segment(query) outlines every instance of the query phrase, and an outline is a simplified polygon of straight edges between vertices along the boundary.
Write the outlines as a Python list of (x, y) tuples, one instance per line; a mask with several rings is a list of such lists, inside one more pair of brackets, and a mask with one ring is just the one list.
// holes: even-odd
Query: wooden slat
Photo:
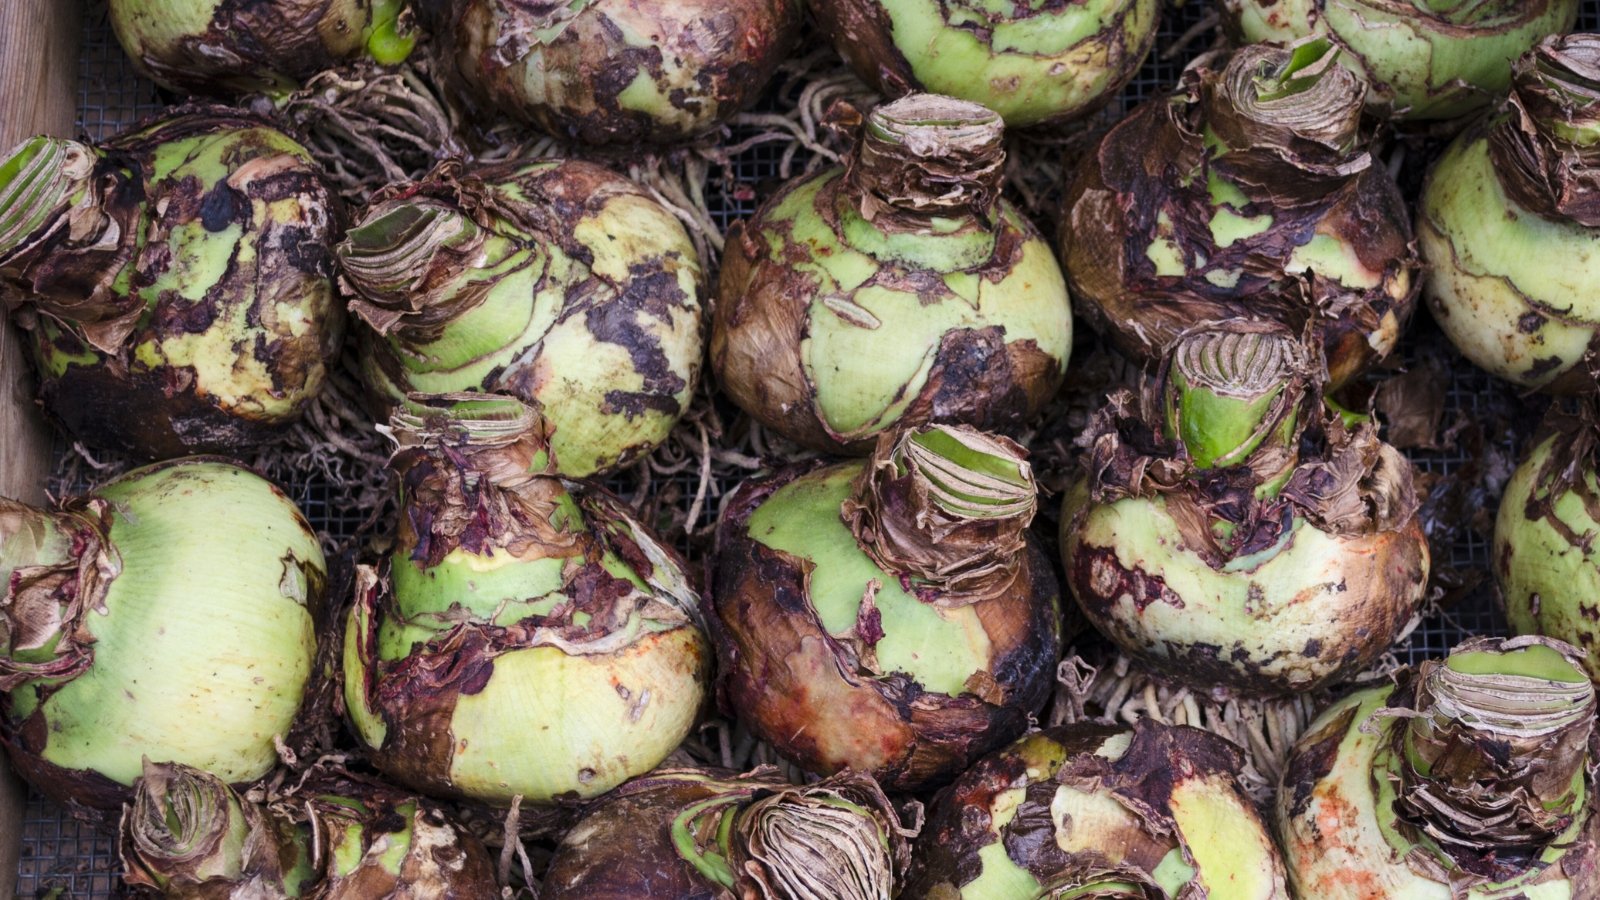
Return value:
[[(81, 0), (0, 0), (0, 153), (26, 137), (40, 132), (72, 137), (76, 113), (78, 52), (81, 41)], [(42, 500), (50, 462), (48, 436), (33, 403), (33, 388), (17, 337), (9, 322), (0, 322), (0, 495), (33, 501)], [(20, 784), (0, 762), (0, 897), (14, 897), (25, 794)]]

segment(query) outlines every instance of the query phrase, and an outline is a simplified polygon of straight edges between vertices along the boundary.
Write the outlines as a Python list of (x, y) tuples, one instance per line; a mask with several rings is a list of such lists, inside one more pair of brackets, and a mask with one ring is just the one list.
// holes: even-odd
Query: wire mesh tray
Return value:
[[(1435, 608), (1394, 653), (1404, 663), (1441, 655), (1467, 634), (1502, 634), (1506, 625), (1495, 603), (1488, 568), (1488, 544), (1500, 490), (1546, 405), (1472, 368), (1453, 351), (1425, 313), (1418, 313), (1395, 361), (1395, 371), (1412, 371), (1414, 378), (1446, 379), (1436, 438), (1428, 447), (1406, 450), (1422, 475), (1424, 513), (1442, 594)], [(24, 820), (17, 897), (89, 900), (120, 895), (119, 864), (111, 835), (76, 820), (38, 796), (32, 796)], [(105, 137), (164, 107), (159, 90), (136, 74), (111, 32), (101, 4), (95, 2), (86, 14), (79, 67), (78, 131), (94, 139)], [(1180, 1), (1167, 7), (1154, 53), (1112, 106), (1121, 112), (1171, 87), (1185, 64), (1209, 45), (1210, 5), (1201, 0)], [(758, 142), (735, 157), (725, 171), (714, 170), (707, 196), (712, 217), (721, 228), (751, 213), (778, 182), (783, 149)], [(327, 480), (308, 475), (283, 485), (328, 542), (341, 543), (354, 537), (373, 513), (341, 502)], [(1415, 197), (1430, 154), (1412, 154), (1401, 162), (1400, 179), (1409, 196)], [(1584, 0), (1578, 30), (1600, 29), (1600, 0)], [(696, 488), (694, 472), (676, 474), (676, 495), (687, 508)], [(693, 506), (700, 527), (715, 516), (715, 506), (709, 504)], [(1163, 51), (1190, 37), (1182, 51), (1163, 59)], [(1092, 339), (1085, 336), (1075, 352), (1078, 360)], [(719, 483), (710, 490), (714, 498), (732, 487)], [(57, 453), (70, 451), (58, 438)]]

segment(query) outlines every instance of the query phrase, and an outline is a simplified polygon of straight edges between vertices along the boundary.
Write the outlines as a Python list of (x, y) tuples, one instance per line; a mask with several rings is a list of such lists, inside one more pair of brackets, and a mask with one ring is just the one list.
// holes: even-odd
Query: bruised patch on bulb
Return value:
[(1282, 782), (1289, 795), (1288, 809), (1290, 817), (1298, 819), (1303, 816), (1309, 807), (1314, 789), (1330, 775), (1338, 759), (1339, 749), (1349, 732), (1358, 707), (1351, 707), (1314, 734), (1307, 736), (1300, 741), (1290, 759)]
[(40, 404), (71, 433), (89, 445), (111, 449), (142, 459), (168, 458), (205, 453), (230, 453), (240, 448), (271, 443), (290, 423), (261, 420), (244, 411), (223, 407), (200, 387), (192, 370), (170, 367), (128, 371), (107, 363), (90, 366), (69, 365), (61, 376), (40, 378)]
[(1186, 607), (1182, 597), (1167, 587), (1164, 579), (1137, 567), (1124, 567), (1114, 548), (1093, 546), (1080, 542), (1076, 546), (1068, 568), (1069, 581), (1077, 598), (1097, 617), (1113, 617), (1121, 603), (1131, 602), (1135, 611), (1142, 615), (1149, 606), (1158, 602), (1180, 610)]

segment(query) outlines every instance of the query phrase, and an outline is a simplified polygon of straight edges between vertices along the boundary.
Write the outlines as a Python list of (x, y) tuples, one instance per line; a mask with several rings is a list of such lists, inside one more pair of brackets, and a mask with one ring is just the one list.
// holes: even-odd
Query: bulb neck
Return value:
[(964, 605), (1001, 594), (1014, 583), (1026, 554), (1026, 530), (1037, 508), (1037, 486), (1020, 444), (963, 426), (934, 426), (882, 436), (841, 512), (861, 548), (888, 572), (907, 575), (931, 589), (928, 593), (937, 605)]
[(1544, 217), (1574, 221), (1589, 228), (1600, 227), (1600, 111), (1600, 36), (1587, 34), (1548, 37), (1514, 64), (1508, 115), (1493, 125), (1488, 136), (1488, 150), (1501, 186), (1517, 204)]
[[(745, 861), (741, 869), (770, 888), (770, 896), (848, 900), (871, 900), (895, 894), (895, 866), (890, 838), (875, 815), (877, 811), (825, 787), (781, 789), (751, 803), (738, 814), (735, 827), (743, 838), (735, 854)], [(818, 852), (825, 850), (838, 864), (820, 873), (815, 864)]]
[(65, 227), (72, 239), (99, 233), (95, 226), (102, 217), (97, 212), (92, 190), (94, 172), (98, 157), (93, 149), (79, 142), (42, 136), (30, 139), (17, 146), (0, 166), (0, 266), (5, 264), (49, 239)]
[(1533, 637), (1502, 640), (1476, 639), (1461, 646), (1445, 660), (1423, 663), (1415, 679), (1415, 716), (1407, 721), (1401, 734), (1398, 809), (1451, 855), (1490, 853), (1502, 862), (1534, 856), (1566, 830), (1586, 807), (1585, 771), (1589, 763), (1588, 746), (1595, 721), (1596, 695), (1575, 648), (1548, 639)]
[(386, 429), (398, 448), (388, 464), (398, 477), (402, 518), (398, 550), (429, 569), (458, 547), (481, 557), (503, 549), (524, 558), (542, 555), (571, 555), (585, 530), (582, 524), (556, 514), (559, 506), (571, 504), (568, 486), (555, 475), (555, 461), (549, 448), (550, 429), (537, 410), (511, 397), (472, 393), (435, 395), (411, 394)]
[(355, 228), (351, 229), (336, 250), (346, 287), (353, 298), (349, 307), (378, 333), (420, 337), (432, 335), (481, 298), (468, 289), (463, 276), (482, 259), (487, 235), (467, 214), (444, 202), (428, 198), (384, 201), (372, 209)]
[(914, 94), (876, 107), (866, 118), (859, 141), (849, 161), (849, 180), (859, 198), (859, 211), (864, 218), (887, 230), (924, 230), (935, 220), (976, 219), (986, 225), (994, 221), (998, 212), (1005, 157), (1003, 120), (998, 114), (978, 104), (932, 94)]
[(1223, 327), (1201, 329), (1181, 338), (1170, 353), (1162, 395), (1163, 429), (1168, 439), (1179, 444), (1198, 470), (1256, 466), (1261, 484), (1275, 492), (1299, 460), (1292, 438), (1299, 421), (1299, 407), (1305, 391), (1303, 349), (1288, 331), (1266, 328), (1232, 329)]
[(1308, 38), (1284, 48), (1253, 44), (1235, 52), (1220, 75), (1203, 80), (1201, 90), (1206, 125), (1225, 149), (1220, 166), (1238, 182), (1268, 191), (1283, 202), (1322, 199), (1334, 186), (1371, 167), (1371, 155), (1359, 150), (1360, 126), (1366, 95), (1365, 83), (1338, 62), (1339, 48), (1324, 38)]
[(212, 878), (231, 880), (239, 878), (245, 867), (245, 845), (252, 830), (237, 796), (225, 783), (208, 773), (176, 764), (158, 764), (146, 760), (143, 773), (123, 822), (124, 842), (130, 871), (137, 880), (157, 888), (189, 885)]

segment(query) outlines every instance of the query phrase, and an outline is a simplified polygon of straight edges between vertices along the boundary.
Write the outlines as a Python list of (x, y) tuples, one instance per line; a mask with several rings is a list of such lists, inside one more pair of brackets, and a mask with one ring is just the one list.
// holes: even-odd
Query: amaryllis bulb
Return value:
[(337, 250), (353, 313), (363, 321), (362, 374), (383, 416), (405, 406), (407, 394), (476, 391), (508, 394), (538, 406), (552, 429), (551, 441), (563, 474), (577, 478), (613, 471), (647, 454), (666, 439), (696, 389), (701, 363), (700, 264), (690, 237), (671, 212), (635, 183), (598, 165), (575, 161), (518, 161), (471, 168), (458, 160), (442, 163), (420, 182), (394, 185), (378, 193)]
[(819, 27), (862, 78), (890, 98), (924, 90), (983, 104), (1001, 114), (1012, 127), (1071, 121), (1091, 114), (1117, 93), (1138, 69), (1155, 40), (1160, 15), (1157, 0), (1088, 0), (1071, 3), (995, 3), (984, 0), (812, 0), (810, 7)]
[(1279, 326), (1233, 320), (1199, 327), (1179, 338), (1144, 394), (1116, 393), (1088, 428), (1084, 477), (1069, 492), (1062, 510), (1061, 548), (1070, 586), (1089, 622), (1133, 657), (1200, 690), (1282, 693), (1306, 690), (1355, 673), (1385, 651), (1417, 611), (1427, 585), (1429, 550), (1416, 514), (1418, 502), (1409, 461), (1380, 440), (1371, 418), (1345, 415), (1324, 402), (1316, 351)]
[(322, 389), (343, 336), (344, 308), (334, 295), (331, 247), (339, 206), (305, 148), (261, 119), (219, 107), (185, 107), (95, 146), (40, 137), (19, 145), (0, 167), (0, 280), (37, 365), (42, 405), (80, 441), (146, 458), (169, 458), (197, 452), (242, 452), (272, 438), (300, 417)]
[(224, 97), (255, 90), (282, 90), (340, 63), (362, 58), (395, 65), (409, 55), (417, 39), (408, 0), (268, 0), (246, 4), (217, 0), (110, 0), (108, 17), (118, 39), (140, 73), (174, 92)]
[(1241, 751), (1221, 738), (1194, 728), (1169, 726), (1142, 719), (1135, 727), (1083, 724), (1046, 728), (983, 758), (934, 801), (920, 838), (906, 896), (978, 900), (995, 897), (1059, 900), (1161, 900), (1186, 896), (1227, 897), (1236, 900), (1289, 900), (1282, 861), (1254, 805), (1235, 778)]
[(1016, 736), (1049, 687), (1063, 632), (1054, 577), (1027, 529), (1036, 505), (1036, 486), (1019, 444), (969, 428), (942, 425), (882, 435), (870, 460), (792, 467), (741, 485), (719, 523), (714, 632), (718, 646), (723, 693), (730, 710), (806, 770), (830, 774), (847, 768), (871, 773), (887, 785), (911, 791), (949, 778), (982, 752)]
[(559, 138), (582, 143), (623, 146), (681, 141), (714, 131), (756, 100), (797, 39), (802, 12), (799, 0), (529, 0), (510, 4), (496, 0), (466, 0), (429, 6), (440, 64), (465, 100), (485, 119), (516, 118), (536, 125)]
[(1540, 435), (1505, 486), (1495, 526), (1491, 560), (1508, 624), (1516, 635), (1547, 635), (1578, 647), (1590, 676), (1600, 683), (1600, 616), (1595, 616), (1595, 598), (1600, 589), (1600, 551), (1588, 537), (1600, 530), (1600, 478), (1597, 474), (1600, 428), (1593, 399), (1586, 399), (1574, 413), (1555, 408)]
[(1134, 358), (1153, 363), (1188, 329), (1207, 322), (1241, 318), (1278, 322), (1296, 332), (1312, 328), (1334, 385), (1347, 382), (1392, 352), (1414, 306), (1419, 279), (1406, 205), (1392, 176), (1372, 159), (1360, 124), (1365, 86), (1339, 63), (1345, 50), (1327, 39), (1309, 38), (1287, 47), (1254, 45), (1196, 59), (1172, 94), (1147, 101), (1109, 131), (1069, 176), (1058, 243), (1077, 308), (1094, 327)]
[(634, 512), (603, 490), (558, 478), (548, 425), (535, 411), (514, 398), (474, 394), (411, 396), (412, 412), (395, 415), (389, 430), (399, 447), (390, 463), (401, 487), (395, 548), (381, 566), (358, 568), (355, 606), (346, 621), (344, 667), (346, 708), (375, 765), (389, 776), (429, 794), (507, 805), (519, 796), (532, 803), (551, 803), (564, 796), (593, 797), (660, 763), (687, 735), (701, 709), (710, 651), (699, 623), (698, 599), (680, 559), (636, 519)]
[(711, 359), (722, 389), (753, 417), (788, 439), (828, 452), (865, 454), (880, 434), (933, 420), (1013, 433), (1044, 407), (1063, 379), (1071, 344), (1071, 315), (1060, 268), (1031, 224), (1000, 196), (1004, 161), (1003, 124), (998, 114), (977, 104), (929, 94), (916, 94), (873, 108), (845, 165), (794, 180), (729, 234), (711, 343)]
[(15, 768), (45, 795), (80, 808), (110, 811), (121, 808), (147, 757), (204, 768), (230, 784), (262, 778), (278, 762), (277, 741), (288, 738), (306, 694), (315, 652), (315, 618), (321, 614), (327, 564), (310, 526), (282, 491), (244, 468), (203, 457), (139, 468), (53, 511), (0, 500), (0, 690), (0, 730)]

